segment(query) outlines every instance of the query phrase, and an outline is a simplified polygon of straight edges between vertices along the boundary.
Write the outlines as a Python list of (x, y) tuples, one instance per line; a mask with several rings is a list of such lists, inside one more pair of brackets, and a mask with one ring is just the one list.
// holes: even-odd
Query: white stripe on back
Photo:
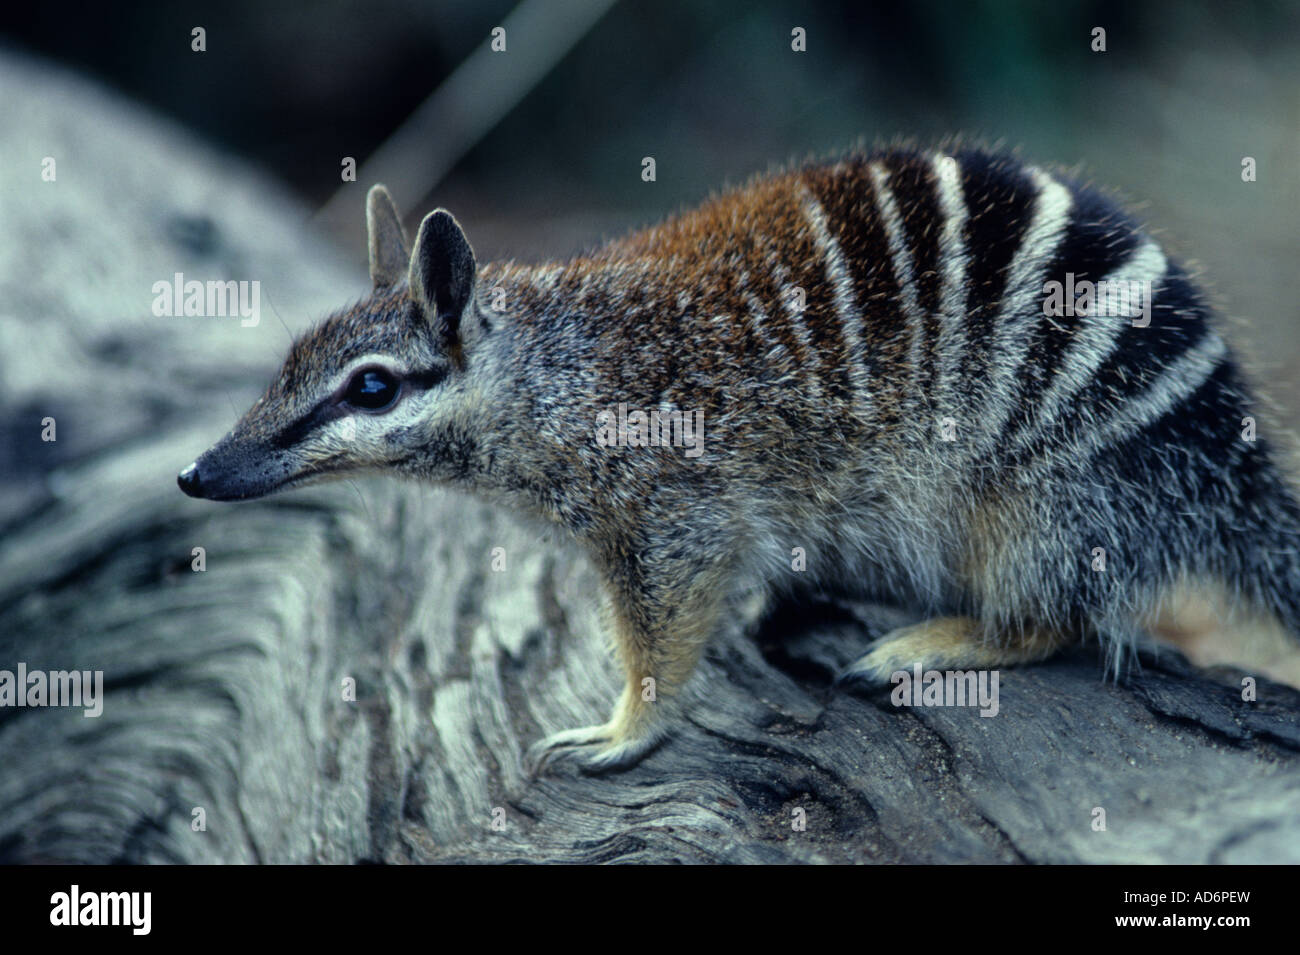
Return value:
[[(1085, 316), (1075, 316), (1078, 326), (1049, 387), (1040, 397), (1032, 411), (1034, 426), (1024, 429), (1013, 442), (1013, 448), (1021, 449), (1041, 437), (1043, 431), (1055, 423), (1065, 404), (1093, 379), (1097, 371), (1112, 353), (1117, 345), (1119, 336), (1132, 319), (1128, 316), (1093, 313)], [(1167, 261), (1159, 245), (1149, 238), (1145, 238), (1124, 263), (1104, 277), (1105, 282), (1150, 282), (1154, 291), (1166, 272)]]
[(902, 217), (895, 197), (888, 185), (889, 173), (878, 163), (873, 162), (868, 167), (890, 252), (893, 273), (898, 285), (904, 318), (910, 330), (910, 359), (913, 381), (912, 392), (914, 407), (917, 411), (925, 407), (925, 396), (921, 394), (922, 380), (924, 325), (917, 289), (913, 261), (904, 233)]
[(870, 385), (866, 376), (863, 317), (855, 299), (852, 276), (846, 265), (841, 247), (829, 229), (822, 205), (805, 185), (801, 184), (800, 193), (801, 205), (812, 231), (814, 242), (824, 261), (826, 277), (833, 291), (837, 322), (843, 334), (852, 388), (852, 402), (856, 409), (870, 397)]
[(1126, 399), (1113, 417), (1083, 430), (1076, 449), (1083, 456), (1090, 457), (1105, 448), (1118, 443), (1154, 423), (1189, 397), (1220, 367), (1228, 354), (1226, 343), (1217, 332), (1208, 329), (1204, 338), (1193, 348), (1165, 367), (1142, 394)]
[(1019, 398), (1019, 383), (1024, 373), (1024, 363), (1033, 327), (1043, 320), (1043, 276), (1056, 255), (1070, 222), (1073, 198), (1069, 190), (1046, 173), (1034, 166), (1025, 169), (1038, 191), (1031, 222), (1007, 270), (1006, 284), (993, 326), (992, 359), (989, 369), (988, 402), (981, 417), (981, 430), (992, 437), (998, 436), (1013, 413)]
[(968, 214), (960, 181), (960, 169), (955, 158), (938, 154), (932, 158), (938, 200), (943, 222), (939, 238), (939, 267), (941, 283), (940, 299), (939, 334), (936, 350), (938, 365), (935, 402), (938, 417), (958, 417), (955, 397), (957, 393), (956, 382), (959, 366), (966, 353), (966, 319), (968, 250), (965, 241), (965, 230)]

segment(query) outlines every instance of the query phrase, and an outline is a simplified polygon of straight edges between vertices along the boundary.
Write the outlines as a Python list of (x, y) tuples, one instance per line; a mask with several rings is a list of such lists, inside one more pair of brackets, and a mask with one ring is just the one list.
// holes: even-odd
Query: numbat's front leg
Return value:
[(702, 576), (686, 594), (670, 594), (660, 586), (629, 594), (629, 588), (611, 586), (615, 636), (626, 684), (608, 722), (552, 734), (533, 745), (528, 753), (534, 776), (555, 761), (572, 761), (591, 773), (633, 766), (671, 732), (681, 704), (678, 694), (693, 673), (705, 643), (719, 620), (720, 590), (711, 574)]
[(978, 623), (969, 617), (940, 617), (889, 632), (866, 654), (849, 667), (841, 677), (841, 681), (883, 685), (890, 683), (892, 675), (899, 671), (911, 671), (918, 662), (924, 669), (989, 669), (1042, 660), (1061, 648), (1067, 641), (1063, 636), (1045, 630), (1028, 627), (994, 643), (983, 638)]
[(594, 772), (624, 768), (635, 764), (667, 734), (668, 721), (662, 710), (654, 707), (669, 705), (667, 701), (651, 701), (646, 698), (649, 691), (634, 683), (630, 677), (608, 722), (559, 732), (544, 738), (529, 749), (529, 757), (535, 776), (553, 762), (574, 761), (587, 771)]

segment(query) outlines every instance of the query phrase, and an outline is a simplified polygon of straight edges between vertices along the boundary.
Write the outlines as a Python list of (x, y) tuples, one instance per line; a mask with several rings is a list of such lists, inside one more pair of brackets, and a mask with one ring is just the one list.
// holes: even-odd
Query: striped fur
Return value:
[[(878, 681), (911, 664), (993, 666), (1039, 659), (1071, 640), (1098, 639), (1116, 667), (1146, 633), (1177, 638), (1179, 611), (1199, 589), (1212, 597), (1221, 628), (1248, 618), (1268, 646), (1267, 672), (1289, 678), (1300, 619), (1300, 507), (1275, 466), (1267, 436), (1244, 440), (1243, 419), (1258, 412), (1204, 299), (1181, 267), (1107, 197), (1041, 168), (970, 148), (947, 153), (897, 149), (805, 166), (767, 177), (570, 262), (479, 265), (465, 312), (448, 320), (393, 276), (392, 250), (406, 247), (382, 209), (371, 218), (390, 233), (370, 244), (385, 254), (374, 298), (329, 320), (296, 345), (278, 381), (200, 470), (252, 468), (254, 442), (271, 440), (339, 389), (350, 360), (388, 354), (395, 372), (448, 367), (405, 392), (398, 414), (365, 417), (351, 461), (330, 437), (331, 468), (396, 471), (482, 493), (566, 527), (586, 548), (604, 581), (629, 686), (609, 723), (545, 740), (538, 754), (579, 755), (592, 767), (636, 760), (671, 726), (670, 713), (729, 597), (754, 586), (775, 592), (833, 588), (901, 603), (933, 621), (881, 644), (851, 672)], [(605, 447), (592, 438), (599, 415), (617, 406), (703, 414), (705, 451), (695, 458), (673, 448)], [(1136, 283), (1150, 290), (1150, 313), (1047, 314), (1046, 287), (1073, 280)], [(410, 267), (438, 282), (442, 251), (417, 241)], [(1226, 647), (1199, 624), (1185, 647)], [(323, 460), (300, 427), (293, 433), (304, 460)], [(656, 679), (658, 702), (642, 701), (644, 678)], [(792, 569), (792, 554), (803, 552), (807, 569)]]

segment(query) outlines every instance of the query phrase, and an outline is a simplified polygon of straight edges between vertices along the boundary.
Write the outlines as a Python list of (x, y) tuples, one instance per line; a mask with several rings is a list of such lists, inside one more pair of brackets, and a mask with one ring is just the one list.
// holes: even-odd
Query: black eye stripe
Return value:
[(319, 403), (309, 411), (297, 419), (293, 423), (271, 438), (271, 444), (275, 447), (281, 449), (291, 448), (302, 440), (310, 433), (324, 423), (340, 416), (334, 401), (330, 399)]
[(442, 382), (448, 376), (448, 369), (445, 366), (411, 371), (405, 375), (405, 380), (413, 386), (422, 390), (427, 390)]
[[(354, 372), (334, 396), (323, 400), (270, 439), (272, 445), (282, 449), (292, 447), (317, 428), (347, 413), (347, 390), (359, 371), (382, 370), (379, 366), (368, 366)], [(392, 376), (402, 391), (407, 386), (420, 390), (427, 390), (436, 386), (448, 377), (450, 370), (446, 365), (431, 368), (414, 370), (399, 377)]]

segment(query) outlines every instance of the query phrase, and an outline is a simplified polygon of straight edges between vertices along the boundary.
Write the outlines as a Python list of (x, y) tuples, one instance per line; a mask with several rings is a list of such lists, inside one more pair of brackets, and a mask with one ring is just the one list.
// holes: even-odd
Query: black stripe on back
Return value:
[[(881, 398), (888, 393), (902, 397), (912, 376), (909, 364), (910, 333), (902, 314), (899, 283), (893, 268), (887, 234), (877, 210), (877, 199), (865, 157), (855, 157), (839, 167), (823, 167), (806, 170), (803, 179), (824, 210), (829, 231), (836, 239), (853, 283), (854, 300), (863, 317), (863, 337), (868, 346), (865, 357), (868, 381)], [(902, 401), (878, 402), (879, 424), (886, 428), (896, 427), (902, 420)]]
[(941, 309), (942, 279), (940, 272), (940, 238), (944, 221), (931, 162), (919, 153), (898, 151), (885, 156), (884, 165), (890, 172), (888, 184), (895, 198), (903, 226), (905, 243), (911, 254), (918, 302), (922, 315), (924, 376), (926, 398), (933, 396), (937, 385), (938, 365), (937, 349), (940, 330), (939, 314)]
[[(818, 371), (830, 398), (846, 406), (852, 402), (854, 390), (847, 337), (838, 317), (835, 290), (830, 279), (829, 258), (818, 248), (812, 225), (797, 230), (789, 236), (785, 259), (790, 272), (790, 281), (804, 290), (805, 306), (803, 313), (792, 321), (800, 322), (807, 332), (818, 363)], [(838, 240), (830, 212), (822, 208), (828, 234)], [(800, 214), (804, 214), (801, 197), (796, 197)]]
[(969, 259), (967, 270), (967, 352), (963, 377), (967, 397), (974, 399), (987, 379), (987, 370), (996, 357), (990, 355), (994, 332), (994, 319), (1004, 297), (1009, 266), (1031, 223), (1038, 190), (1017, 161), (1008, 157), (991, 155), (973, 150), (963, 150), (954, 155), (961, 170), (961, 182), (968, 214), (965, 236)]
[(1228, 503), (1238, 492), (1237, 484), (1255, 481), (1257, 468), (1268, 463), (1262, 446), (1241, 439), (1241, 418), (1247, 414), (1237, 369), (1230, 360), (1224, 360), (1191, 395), (1166, 411), (1162, 416), (1097, 455), (1122, 482), (1148, 489), (1152, 495), (1167, 496), (1178, 502), (1178, 511), (1206, 514), (1202, 506)]

